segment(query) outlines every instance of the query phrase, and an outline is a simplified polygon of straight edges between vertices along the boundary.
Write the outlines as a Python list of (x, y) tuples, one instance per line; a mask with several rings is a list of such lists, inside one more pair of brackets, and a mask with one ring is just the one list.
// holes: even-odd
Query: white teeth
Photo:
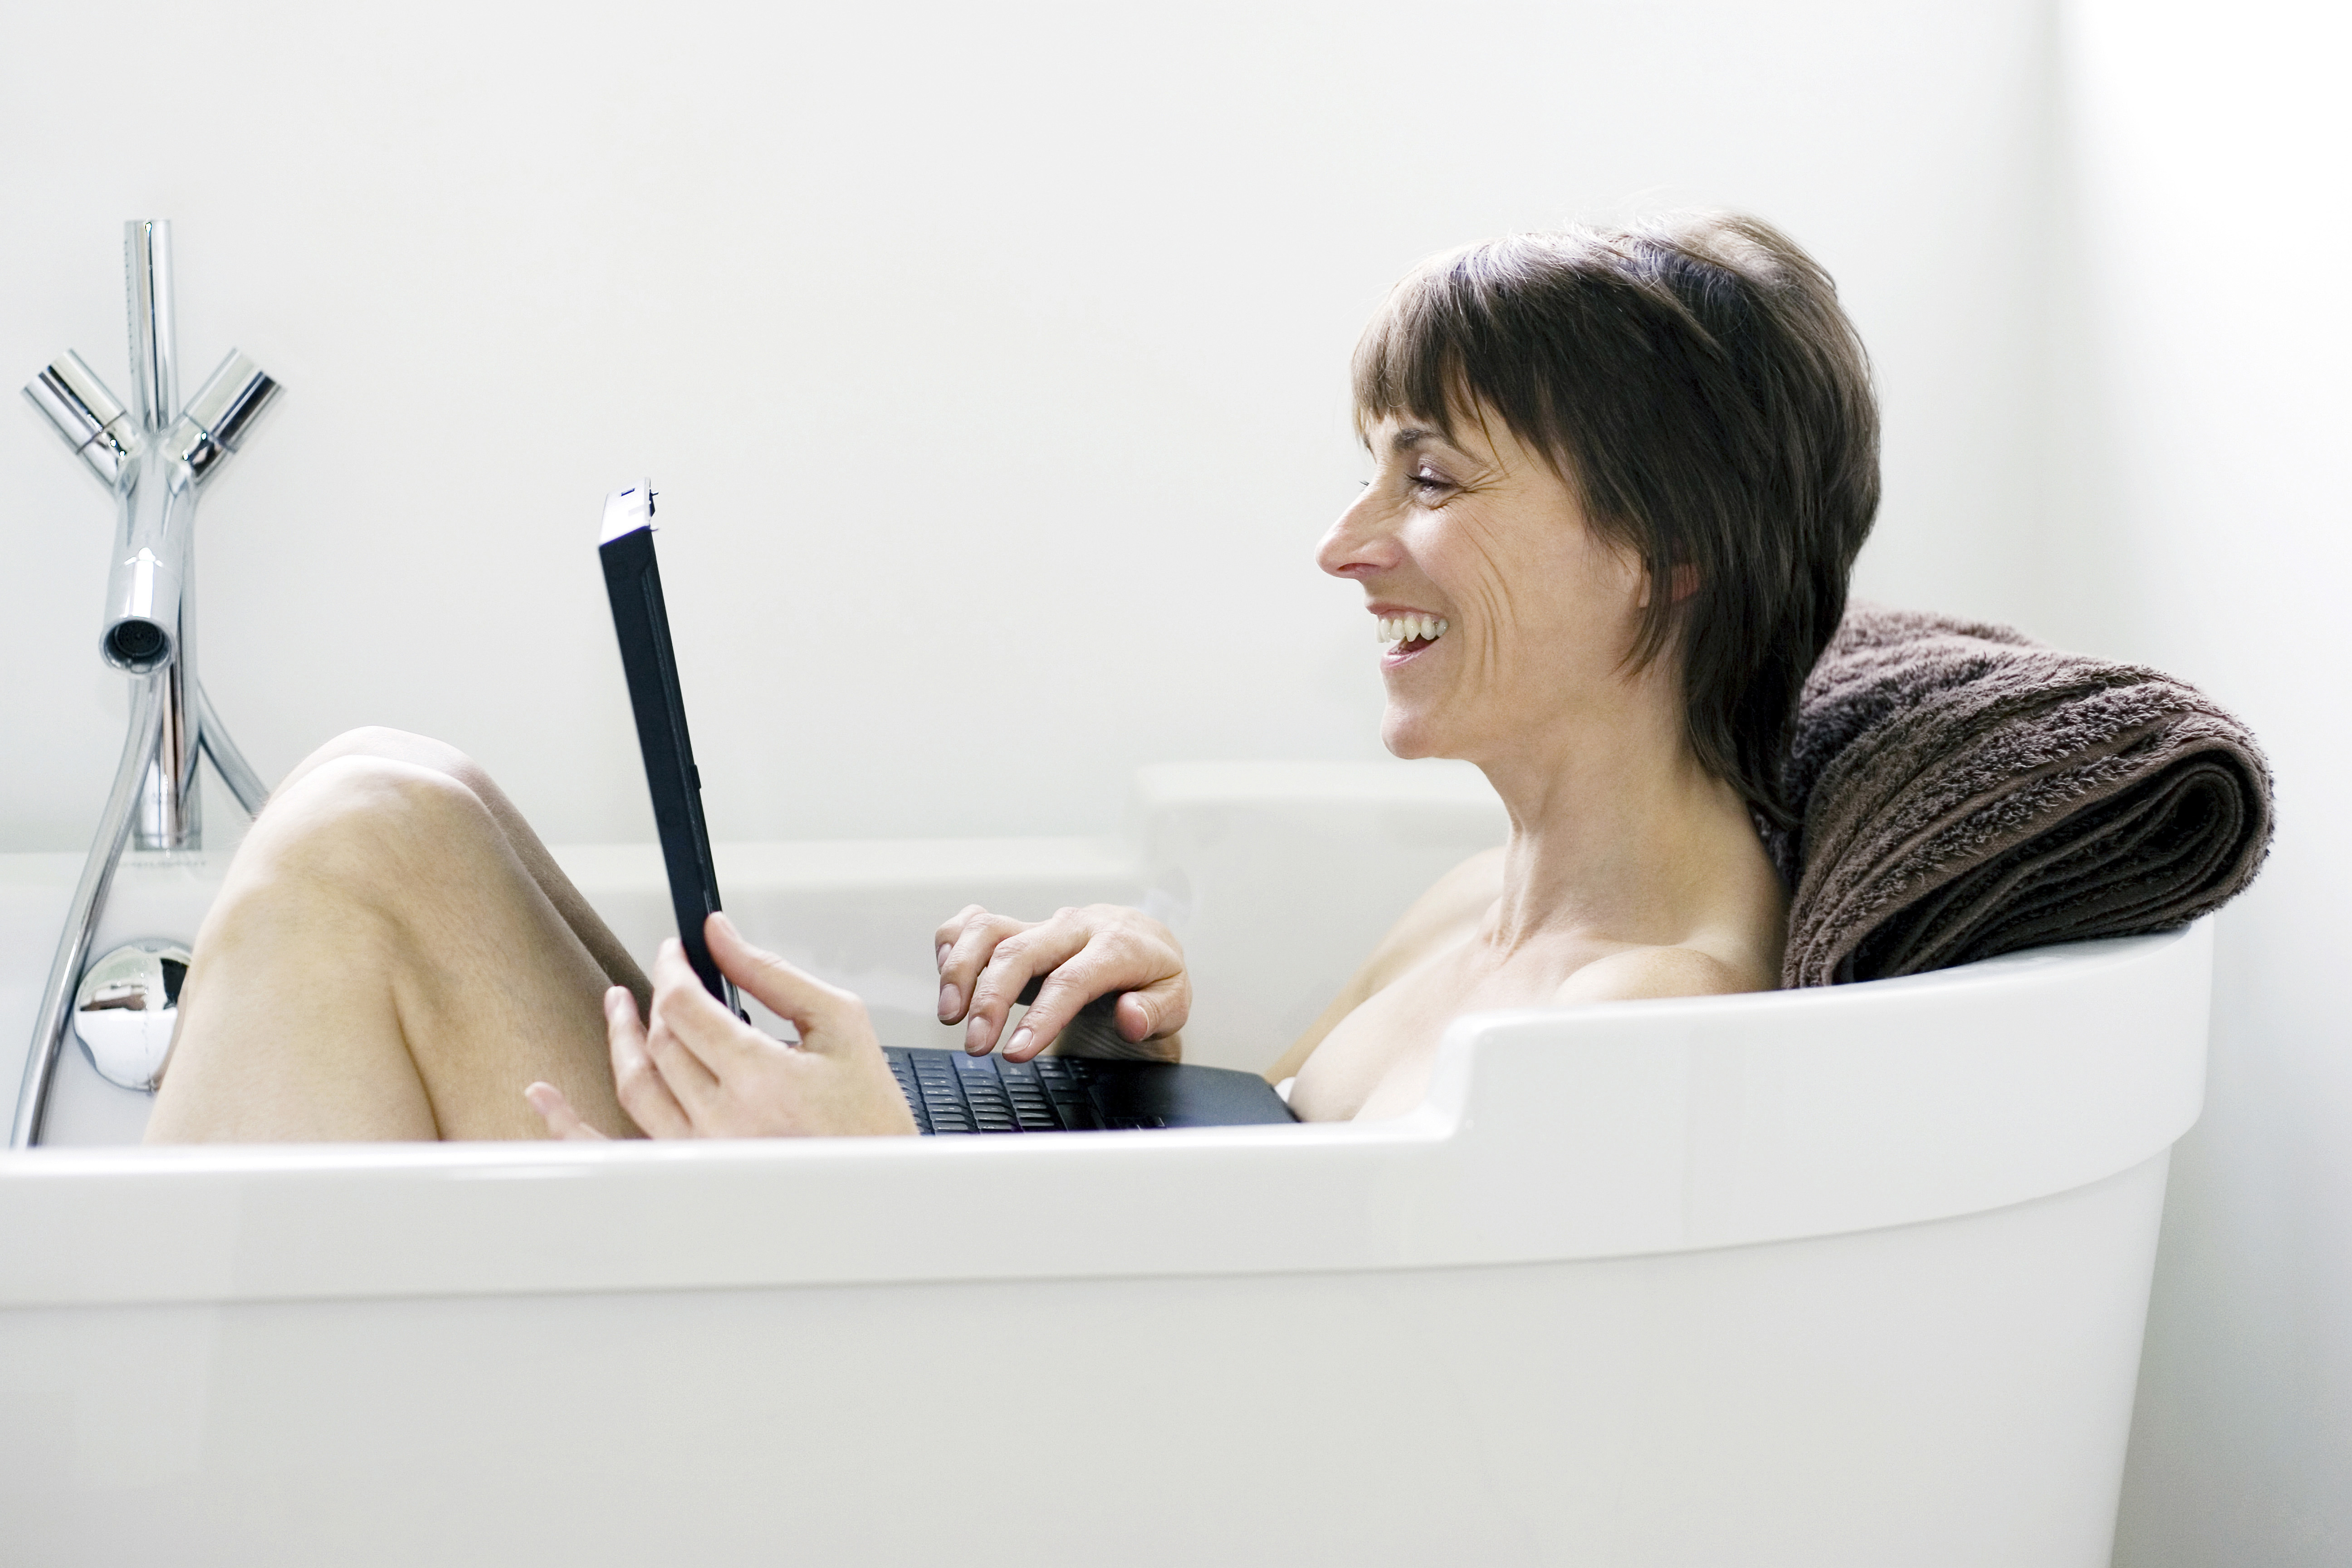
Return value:
[(1415, 641), (1433, 641), (1450, 630), (1450, 622), (1430, 616), (1422, 615), (1393, 617), (1376, 616), (1376, 635), (1382, 644)]

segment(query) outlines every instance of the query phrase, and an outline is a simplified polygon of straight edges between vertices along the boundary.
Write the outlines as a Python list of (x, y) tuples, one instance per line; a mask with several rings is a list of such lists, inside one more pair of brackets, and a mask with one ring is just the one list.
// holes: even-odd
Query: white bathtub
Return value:
[[(1935, 976), (1820, 992), (1480, 1016), (1453, 1027), (1428, 1104), (1391, 1123), (1056, 1137), (666, 1145), (37, 1151), (0, 1159), (0, 1561), (14, 1563), (1429, 1563), (2018, 1568), (2106, 1563), (2168, 1152), (2200, 1103), (2210, 937), (2207, 928), (2021, 956)], [(1260, 1066), (1314, 1010), (1415, 887), (1500, 830), (1490, 799), (1443, 769), (1173, 768), (1147, 774), (1124, 842), (722, 848), (722, 887), (745, 927), (866, 991), (891, 1039), (930, 1042), (929, 927), (967, 897), (1021, 909), (1106, 896), (1153, 903), (1185, 931), (1200, 976), (1194, 1059)], [(659, 869), (649, 850), (564, 855), (634, 946), (660, 934)], [(51, 1125), (62, 1138), (123, 1137), (139, 1121), (76, 1057)], [(0, 867), (0, 915), (19, 921), (72, 868)], [(201, 904), (202, 868), (141, 868), (124, 897)], [(1, 1001), (26, 1018), (52, 931), (12, 965)]]

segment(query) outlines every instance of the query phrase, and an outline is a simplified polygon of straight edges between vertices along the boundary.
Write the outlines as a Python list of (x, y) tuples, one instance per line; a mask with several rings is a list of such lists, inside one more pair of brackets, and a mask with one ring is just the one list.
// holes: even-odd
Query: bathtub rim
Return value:
[[(1428, 1102), (1408, 1116), (1376, 1124), (1184, 1130), (1048, 1139), (747, 1141), (702, 1144), (404, 1145), (37, 1150), (0, 1156), (0, 1307), (304, 1300), (1465, 1267), (1643, 1256), (1854, 1234), (2010, 1207), (2106, 1179), (2168, 1149), (2200, 1109), (2211, 920), (2169, 934), (2024, 952), (1952, 971), (1850, 987), (1474, 1015), (1449, 1028)], [(1889, 1163), (1839, 1165), (1804, 1124), (1822, 1083), (1868, 1106), (1873, 1068), (1909, 1099)], [(1935, 1073), (1980, 1095), (1955, 1108), (1922, 1096)], [(1568, 1097), (1580, 1113), (1530, 1128), (1549, 1097)], [(1873, 1028), (1926, 1031), (1890, 1046)]]

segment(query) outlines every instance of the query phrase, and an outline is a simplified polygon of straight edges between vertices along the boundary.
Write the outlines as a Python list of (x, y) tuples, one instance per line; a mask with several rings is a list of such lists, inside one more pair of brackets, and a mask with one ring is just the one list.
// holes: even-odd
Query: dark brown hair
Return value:
[[(1640, 557), (1654, 587), (1629, 661), (1639, 668), (1672, 647), (1679, 654), (1689, 743), (1703, 765), (1735, 786), (1763, 822), (1785, 828), (1795, 822), (1782, 777), (1800, 689), (1843, 614), (1849, 574), (1879, 503), (1878, 422), (1867, 357), (1825, 271), (1789, 238), (1754, 217), (1696, 212), (1609, 230), (1584, 228), (1509, 237), (1433, 258), (1399, 284), (1360, 342), (1352, 373), (1359, 423), (1400, 413), (1448, 433), (1490, 410), (1551, 461), (1598, 530)], [(1692, 568), (1696, 590), (1677, 604), (1671, 590), (1678, 565)]]

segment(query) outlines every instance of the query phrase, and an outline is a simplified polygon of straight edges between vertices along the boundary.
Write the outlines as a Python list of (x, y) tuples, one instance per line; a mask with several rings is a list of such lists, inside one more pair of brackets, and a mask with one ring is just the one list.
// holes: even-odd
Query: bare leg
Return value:
[(592, 1124), (615, 1135), (634, 1132), (613, 1091), (600, 1000), (610, 983), (644, 988), (644, 978), (496, 787), (460, 754), (419, 738), (381, 731), (336, 742), (289, 774), (249, 835), (199, 936), (181, 1002), (181, 1026), (148, 1132), (150, 1142), (542, 1137), (545, 1127), (520, 1093), (535, 1078), (556, 1084)]
[(353, 730), (331, 741), (297, 765), (277, 789), (280, 795), (323, 763), (349, 755), (372, 756), (409, 763), (446, 773), (470, 790), (483, 804), (525, 869), (613, 983), (628, 986), (636, 997), (641, 1016), (650, 1009), (651, 989), (648, 978), (558, 866), (525, 818), (481, 766), (457, 748), (426, 737), (381, 726)]

